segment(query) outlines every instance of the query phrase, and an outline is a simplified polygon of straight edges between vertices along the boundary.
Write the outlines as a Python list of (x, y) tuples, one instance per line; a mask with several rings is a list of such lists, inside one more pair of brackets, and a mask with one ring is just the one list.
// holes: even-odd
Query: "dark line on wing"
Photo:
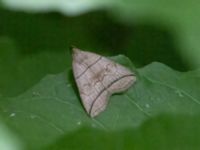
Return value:
[(81, 74), (76, 77), (76, 79), (80, 78), (85, 72), (99, 61), (101, 61), (99, 60), (103, 57), (100, 56), (97, 60), (86, 68)]
[(112, 81), (108, 86), (103, 88), (99, 93), (92, 103), (91, 107), (90, 108), (89, 113), (91, 116), (92, 109), (94, 105), (97, 100), (101, 95), (104, 91), (111, 87), (113, 84), (122, 79), (130, 76), (136, 76), (133, 74), (126, 74), (128, 75), (124, 75)]

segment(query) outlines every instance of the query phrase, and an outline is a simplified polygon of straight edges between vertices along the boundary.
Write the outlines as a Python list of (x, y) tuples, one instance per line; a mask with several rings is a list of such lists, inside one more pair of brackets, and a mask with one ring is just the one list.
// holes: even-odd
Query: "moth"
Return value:
[(136, 75), (127, 68), (107, 58), (97, 54), (91, 52), (83, 51), (77, 48), (73, 47), (72, 50), (73, 60), (72, 64), (74, 77), (76, 82), (81, 99), (84, 107), (86, 111), (91, 117), (95, 117), (96, 116), (100, 113), (105, 110), (106, 106), (107, 106), (109, 97), (114, 93), (118, 93), (122, 92), (126, 90), (134, 84), (136, 80)]

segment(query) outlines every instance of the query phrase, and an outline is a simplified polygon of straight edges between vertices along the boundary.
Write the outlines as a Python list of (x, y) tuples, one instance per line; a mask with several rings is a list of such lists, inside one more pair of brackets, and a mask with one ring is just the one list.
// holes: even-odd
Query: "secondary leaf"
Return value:
[(0, 134), (1, 132), (0, 137), (0, 149), (3, 150), (23, 150), (23, 146), (21, 142), (17, 137), (17, 136), (12, 133), (11, 132), (6, 126), (2, 124), (2, 121), (0, 121)]
[(185, 59), (187, 59), (193, 66), (199, 67), (200, 63), (199, 54), (199, 47), (200, 47), (199, 43), (200, 33), (199, 26), (200, 22), (196, 14), (200, 14), (200, 5), (198, 5), (198, 1), (194, 0), (183, 0), (180, 2), (179, 0), (167, 1), (154, 0), (150, 1), (146, 0), (127, 0), (126, 2), (122, 1), (118, 5), (116, 10), (120, 10), (121, 15), (117, 15), (120, 13), (114, 11), (116, 14), (116, 16), (122, 18), (120, 19), (129, 23), (133, 21), (133, 23), (137, 22), (144, 23), (149, 23), (157, 25), (161, 25), (170, 29), (173, 33), (175, 38), (175, 42), (180, 49), (179, 52), (181, 52)]
[[(199, 96), (200, 90), (199, 86), (200, 82), (200, 70), (186, 73), (177, 72), (162, 64), (158, 63), (154, 63), (141, 69), (137, 69), (137, 83), (128, 91), (122, 94), (115, 95), (111, 97), (109, 105), (106, 110), (101, 115), (94, 119), (88, 117), (81, 104), (72, 76), (71, 70), (57, 75), (48, 75), (32, 88), (23, 94), (15, 98), (1, 98), (0, 102), (1, 114), (6, 119), (9, 126), (15, 129), (28, 144), (29, 148), (41, 148), (52, 144), (56, 139), (75, 131), (82, 127), (97, 128), (106, 132), (109, 131), (116, 131), (131, 128), (138, 127), (146, 121), (154, 117), (163, 113), (167, 113), (171, 115), (185, 114), (192, 115), (200, 113), (200, 108)], [(114, 58), (119, 63), (123, 64), (131, 69), (135, 69), (132, 64), (125, 56), (119, 56)]]
[(77, 15), (96, 9), (94, 10), (102, 8), (105, 6), (110, 5), (112, 1), (106, 0), (100, 0), (102, 1), (94, 0), (83, 0), (85, 1), (80, 0), (76, 0), (72, 1), (68, 0), (63, 1), (61, 0), (53, 1), (55, 0), (46, 0), (40, 1), (28, 0), (30, 1), (22, 0), (2, 0), (2, 3), (6, 6), (13, 9), (24, 10), (32, 12), (37, 12), (37, 11), (41, 12), (54, 11), (59, 11), (66, 14), (71, 15)]
[(200, 124), (199, 115), (194, 116), (186, 115), (161, 115), (152, 119), (152, 118), (144, 122), (142, 126), (134, 129), (127, 129), (120, 131), (113, 131), (107, 132), (96, 129), (84, 128), (70, 134), (66, 135), (58, 140), (46, 149), (44, 150), (64, 150), (68, 149), (79, 150), (94, 150), (92, 149), (99, 150), (134, 150), (132, 149), (141, 150), (153, 150), (157, 149), (162, 150), (186, 150), (190, 149), (195, 150), (199, 150), (200, 148), (199, 139), (200, 141), (200, 129), (199, 122)]

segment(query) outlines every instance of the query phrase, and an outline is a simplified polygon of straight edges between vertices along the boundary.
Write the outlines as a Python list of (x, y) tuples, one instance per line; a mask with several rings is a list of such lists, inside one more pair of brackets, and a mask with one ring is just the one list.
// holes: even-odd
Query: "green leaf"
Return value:
[(99, 130), (98, 129), (82, 128), (79, 130), (70, 134), (64, 136), (51, 145), (45, 150), (64, 150), (69, 149), (78, 150), (89, 149), (94, 150), (92, 149), (99, 150), (134, 150), (132, 149), (140, 150), (153, 150), (157, 149), (162, 150), (189, 150), (187, 149), (198, 150), (200, 147), (199, 141), (200, 137), (200, 129), (199, 124), (200, 122), (199, 115), (195, 116), (183, 115), (162, 115), (152, 118), (144, 122), (140, 127), (133, 129), (129, 128), (121, 131), (112, 131), (108, 132)]
[[(126, 92), (122, 94), (113, 95), (110, 99), (110, 102), (106, 110), (97, 117), (93, 119), (87, 115), (83, 108), (73, 79), (71, 70), (57, 75), (49, 75), (44, 78), (35, 86), (23, 94), (15, 98), (0, 98), (0, 108), (2, 116), (6, 121), (10, 128), (14, 128), (20, 136), (27, 144), (30, 149), (34, 149), (47, 147), (63, 136), (74, 132), (78, 132), (78, 129), (85, 127), (89, 128), (95, 128), (106, 132), (123, 130), (129, 128), (133, 129), (139, 127), (146, 121), (164, 113), (174, 116), (179, 115), (188, 115), (192, 116), (200, 113), (199, 105), (200, 107), (199, 96), (200, 90), (199, 86), (200, 82), (200, 70), (185, 73), (177, 72), (162, 64), (158, 63), (153, 63), (141, 69), (136, 70), (137, 78), (137, 83)], [(111, 58), (135, 71), (133, 64), (125, 57), (120, 55), (121, 56)]]

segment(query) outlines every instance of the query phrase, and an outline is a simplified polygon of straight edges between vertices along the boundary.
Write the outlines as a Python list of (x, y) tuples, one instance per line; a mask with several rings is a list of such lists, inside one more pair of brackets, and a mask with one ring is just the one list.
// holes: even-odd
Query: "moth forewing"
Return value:
[(109, 98), (113, 93), (117, 93), (122, 92), (128, 89), (129, 87), (133, 85), (136, 80), (136, 76), (130, 70), (123, 66), (107, 58), (91, 52), (83, 51), (79, 49), (75, 48), (73, 48), (73, 72), (74, 76), (79, 92), (83, 105), (88, 114), (92, 117), (96, 116), (103, 111), (104, 111), (108, 103)]

